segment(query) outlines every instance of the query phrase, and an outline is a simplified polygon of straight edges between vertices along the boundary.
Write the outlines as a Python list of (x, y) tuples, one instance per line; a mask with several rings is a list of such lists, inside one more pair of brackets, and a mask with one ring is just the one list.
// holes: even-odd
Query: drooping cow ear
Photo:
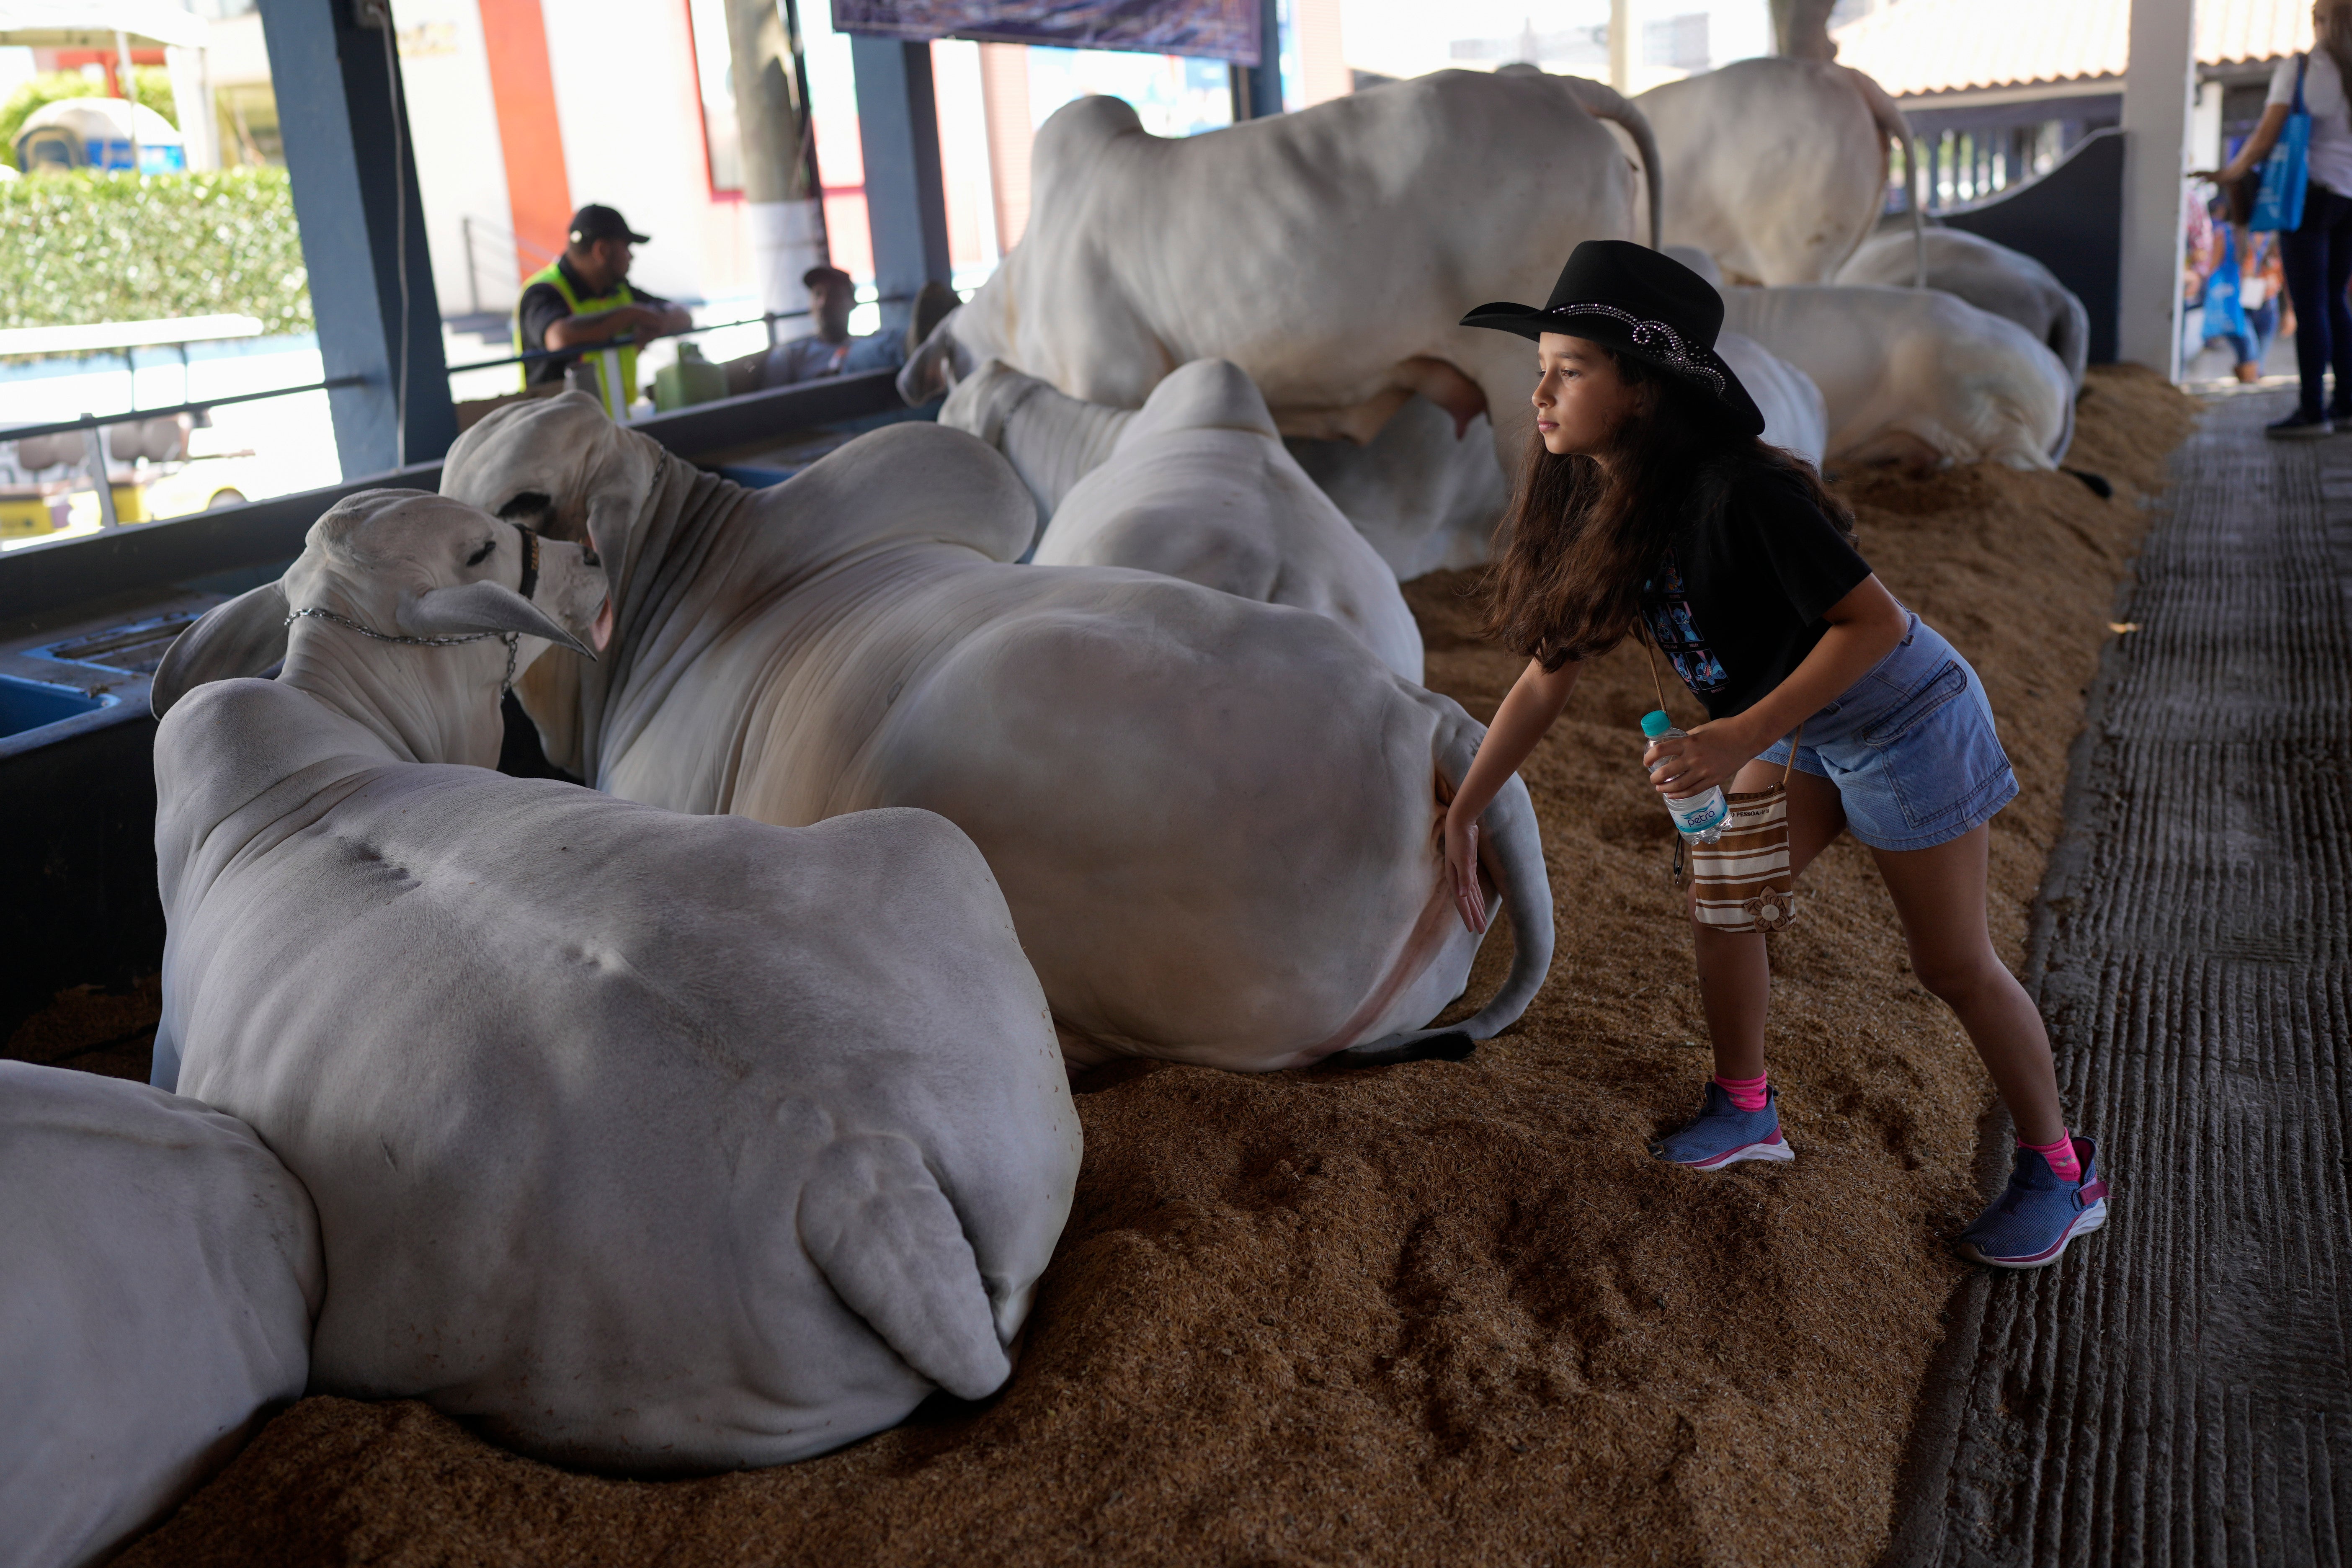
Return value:
[(461, 636), (478, 633), (514, 633), (541, 638), (594, 659), (595, 652), (530, 600), (500, 584), (480, 581), (430, 590), (407, 602), (400, 616), (403, 628), (414, 636)]
[(212, 681), (258, 675), (284, 658), (288, 644), (288, 602), (281, 582), (271, 582), (251, 590), (207, 612), (173, 641), (151, 682), (151, 711), (160, 720), (190, 689)]

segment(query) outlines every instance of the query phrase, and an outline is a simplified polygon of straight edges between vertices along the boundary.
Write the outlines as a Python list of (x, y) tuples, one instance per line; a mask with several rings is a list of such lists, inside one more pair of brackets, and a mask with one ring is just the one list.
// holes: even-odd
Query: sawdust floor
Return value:
[[(1528, 769), (1555, 880), (1560, 942), (1549, 984), (1522, 1024), (1465, 1063), (1248, 1077), (1140, 1063), (1099, 1070), (1079, 1086), (1087, 1151), (1074, 1211), (1009, 1388), (979, 1406), (936, 1400), (907, 1425), (826, 1458), (770, 1471), (651, 1484), (569, 1472), (503, 1453), (421, 1404), (308, 1399), (274, 1419), (232, 1466), (123, 1559), (127, 1563), (1031, 1563), (1083, 1558), (1152, 1563), (1868, 1563), (1881, 1548), (1913, 1402), (1958, 1268), (1938, 1240), (1974, 1211), (1969, 1170), (1987, 1085), (1958, 1026), (1912, 980), (1892, 910), (1863, 850), (1842, 840), (1808, 873), (1802, 925), (1777, 942), (1772, 1066), (1798, 1162), (1701, 1177), (1654, 1163), (1643, 1142), (1690, 1111), (1707, 1068), (1685, 933), (1663, 876), (1668, 824), (1636, 765), (1636, 720), (1651, 705), (1637, 648), (1601, 660)], [(2116, 482), (2107, 502), (2068, 476), (1979, 469), (1849, 479), (1865, 552), (1890, 584), (1977, 662), (2024, 789), (1992, 829), (1993, 929), (2012, 963), (2057, 824), (2068, 749), (2143, 513), (2194, 406), (2150, 376), (2095, 372), (2071, 462)], [(1470, 638), (1461, 574), (1413, 584), (1434, 686), (1489, 715), (1516, 663)], [(1472, 994), (1494, 984), (1506, 950), (1490, 942)]]

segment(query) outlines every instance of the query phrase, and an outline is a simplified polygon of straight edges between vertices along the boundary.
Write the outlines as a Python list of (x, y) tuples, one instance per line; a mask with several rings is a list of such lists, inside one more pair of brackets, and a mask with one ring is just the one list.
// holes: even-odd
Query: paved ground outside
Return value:
[[(2179, 455), (2120, 615), (2074, 757), (2067, 821), (2038, 913), (2032, 963), (2074, 1126), (2095, 1138), (2116, 1190), (2109, 1225), (2047, 1272), (1972, 1279), (1954, 1300), (1949, 1339), (1929, 1379), (1889, 1564), (2332, 1564), (2352, 1560), (2352, 436), (2299, 444), (2265, 442), (2259, 426), (2292, 408), (2292, 392), (2221, 397)], [(2007, 1126), (1987, 1143), (2006, 1172)]]

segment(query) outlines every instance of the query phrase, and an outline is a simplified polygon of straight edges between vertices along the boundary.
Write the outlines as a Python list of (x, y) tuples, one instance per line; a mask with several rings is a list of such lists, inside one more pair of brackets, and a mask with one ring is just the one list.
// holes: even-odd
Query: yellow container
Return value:
[[(152, 521), (145, 504), (143, 487), (115, 485), (112, 489), (119, 523), (126, 525)], [(100, 521), (97, 495), (94, 489), (73, 491), (69, 500), (70, 523), (86, 527), (96, 527)]]
[(22, 539), (46, 536), (55, 531), (56, 525), (46, 497), (34, 494), (0, 496), (0, 539)]

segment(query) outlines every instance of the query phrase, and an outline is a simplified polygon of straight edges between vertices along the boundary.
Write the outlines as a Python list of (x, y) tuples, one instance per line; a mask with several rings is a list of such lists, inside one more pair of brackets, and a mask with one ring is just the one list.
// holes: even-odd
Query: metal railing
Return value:
[(79, 431), (84, 437), (84, 467), (95, 488), (101, 532), (121, 527), (101, 430), (184, 415), (205, 416), (215, 407), (362, 384), (368, 379), (359, 375), (343, 375), (300, 385), (212, 397), (197, 402), (135, 409), (124, 415), (98, 416), (85, 413), (75, 419), (0, 429), (0, 441), (16, 442)]
[[(594, 355), (603, 366), (602, 379), (609, 416), (619, 425), (630, 422), (626, 405), (623, 403), (619, 361), (620, 350), (640, 346), (634, 333), (624, 333), (595, 345), (534, 351), (446, 367), (449, 375), (515, 365), (528, 365), (553, 361), (581, 363)], [(664, 338), (687, 338), (745, 326), (765, 325), (772, 348), (775, 344), (774, 327), (780, 321), (809, 318), (813, 311), (805, 310), (772, 312), (730, 321), (709, 323), (646, 340), (647, 344)], [(887, 304), (911, 303), (914, 296), (885, 296), (861, 303)]]

